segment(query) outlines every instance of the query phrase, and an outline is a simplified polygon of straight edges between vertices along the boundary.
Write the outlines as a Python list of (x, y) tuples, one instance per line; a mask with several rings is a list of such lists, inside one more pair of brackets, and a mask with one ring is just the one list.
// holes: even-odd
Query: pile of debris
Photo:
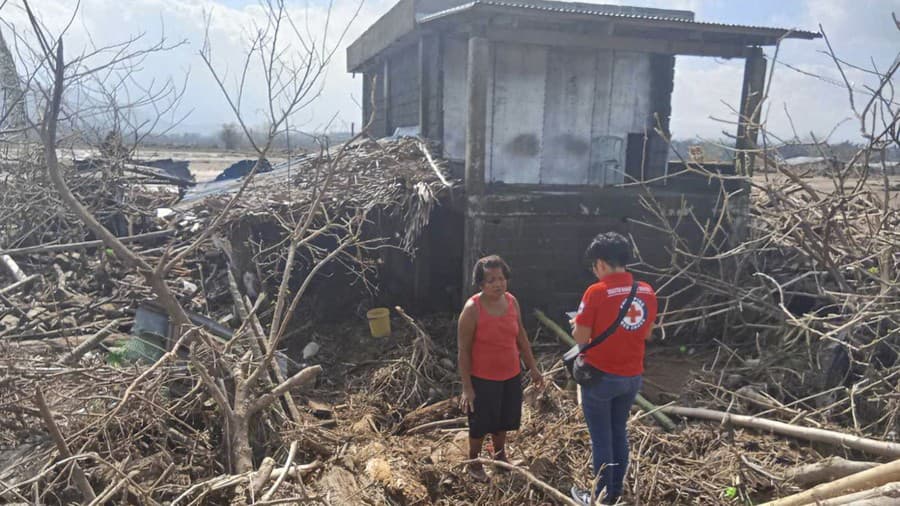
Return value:
[[(542, 504), (568, 501), (562, 493), (572, 485), (589, 486), (590, 441), (572, 387), (558, 361), (560, 346), (555, 335), (538, 331), (534, 345), (549, 385), (542, 393), (528, 386), (522, 428), (510, 441), (511, 473), (494, 472), (489, 486), (471, 482), (464, 471), (467, 419), (458, 409), (454, 318), (440, 315), (417, 321), (396, 307), (391, 339), (372, 339), (362, 317), (336, 324), (317, 323), (302, 312), (308, 298), (288, 309), (300, 315), (281, 338), (279, 306), (307, 290), (315, 296), (358, 279), (357, 293), (377, 284), (373, 273), (385, 248), (411, 255), (434, 207), (456, 191), (424, 144), (413, 139), (365, 141), (236, 180), (202, 183), (180, 192), (67, 172), (68, 182), (110, 230), (117, 219), (131, 225), (118, 232), (151, 266), (177, 258), (164, 283), (185, 310), (194, 329), (179, 333), (141, 274), (124, 264), (61, 207), (40, 171), (21, 172), (6, 183), (24, 191), (4, 194), (0, 214), (45, 219), (3, 229), (9, 245), (0, 277), (0, 410), (12, 415), (0, 420), (0, 496), (6, 502), (175, 504), (313, 502), (340, 504)], [(626, 494), (640, 504), (717, 504), (766, 500), (861, 470), (878, 471), (876, 458), (898, 458), (898, 444), (864, 438), (891, 439), (884, 429), (896, 424), (889, 381), (896, 365), (861, 370), (848, 396), (817, 404), (830, 390), (813, 390), (799, 344), (804, 336), (832, 332), (834, 320), (816, 315), (787, 317), (771, 291), (750, 283), (751, 275), (732, 285), (688, 268), (708, 298), (690, 310), (666, 314), (663, 329), (697, 332), (700, 321), (710, 326), (720, 308), (735, 306), (735, 292), (749, 312), (736, 314), (761, 340), (731, 335), (680, 393), (649, 399), (721, 410), (641, 403), (631, 416), (632, 458)], [(783, 232), (754, 261), (805, 254), (775, 220), (786, 201), (802, 212), (822, 213), (827, 208), (774, 188), (758, 197), (752, 208), (761, 227)], [(890, 320), (872, 276), (857, 275), (872, 266), (863, 254), (838, 270), (869, 311), (854, 318)], [(857, 325), (853, 353), (888, 340), (877, 326)], [(261, 408), (248, 418), (228, 411), (247, 391), (261, 394), (248, 402)], [(237, 434), (248, 435), (250, 467), (241, 468)], [(681, 426), (658, 421), (660, 414), (710, 421)], [(121, 189), (112, 205), (94, 184)], [(873, 402), (885, 418), (872, 418), (862, 406)], [(896, 233), (888, 229), (875, 233), (881, 241)], [(829, 287), (824, 268), (814, 278)], [(277, 367), (265, 368), (265, 357), (271, 354)], [(832, 301), (848, 292), (825, 291)], [(326, 271), (327, 258), (344, 259)], [(756, 429), (789, 435), (792, 439), (760, 433)], [(330, 257), (343, 245), (349, 255)], [(854, 354), (850, 375), (862, 362)], [(853, 205), (869, 202), (861, 193)], [(830, 391), (846, 395), (843, 385)]]
[[(4, 217), (4, 242), (0, 315), (0, 343), (3, 347), (1, 404), (17, 417), (3, 422), (2, 496), (17, 497), (16, 487), (5, 486), (31, 476), (41, 484), (41, 500), (68, 502), (70, 490), (58, 480), (66, 466), (44, 468), (49, 454), (66, 446), (95, 454), (74, 467), (108, 490), (146, 491), (148, 501), (159, 484), (165, 498), (183, 493), (200, 478), (219, 476), (232, 467), (221, 440), (227, 429), (218, 418), (205, 414), (204, 396), (189, 386), (196, 371), (183, 361), (163, 367), (159, 359), (181, 350), (172, 343), (178, 337), (142, 275), (116, 257), (58, 200), (37, 155), (28, 155), (8, 166), (0, 212)], [(413, 253), (417, 235), (428, 222), (432, 207), (453, 188), (420, 140), (405, 139), (385, 142), (366, 141), (342, 150), (343, 164), (328, 164), (332, 152), (275, 169), (256, 180), (237, 181), (241, 198), (234, 199), (227, 184), (205, 195), (160, 189), (158, 177), (136, 180), (116, 170), (65, 171), (66, 182), (91, 213), (150, 265), (157, 265), (185, 250), (189, 253), (169, 271), (164, 282), (194, 323), (226, 341), (248, 321), (236, 303), (242, 291), (257, 300), (279, 289), (275, 282), (288, 260), (278, 248), (303, 216), (315, 216), (309, 225), (313, 233), (292, 258), (299, 278), (315, 271), (351, 221), (356, 225), (351, 261), (341, 265), (362, 281), (354, 290), (363, 291), (376, 271), (379, 248), (390, 247), (392, 252)], [(253, 262), (256, 273), (267, 272), (249, 284), (236, 260)], [(65, 434), (64, 441), (43, 442), (43, 430)], [(154, 465), (173, 460), (191, 462), (185, 469)], [(265, 452), (279, 447), (277, 440), (254, 443)], [(267, 326), (271, 308), (253, 316)], [(148, 369), (130, 367), (132, 360), (154, 364)], [(301, 365), (287, 359), (282, 375)], [(215, 226), (226, 238), (203, 235)], [(116, 486), (118, 471), (125, 472), (129, 478)], [(233, 235), (239, 229), (250, 229), (249, 237)], [(235, 285), (235, 274), (246, 283), (243, 290)], [(281, 427), (270, 427), (266, 431), (278, 435)], [(23, 445), (36, 436), (41, 444)], [(35, 391), (47, 392), (38, 401)], [(254, 254), (240, 255), (252, 246)]]
[[(89, 334), (118, 319), (116, 330), (128, 331), (131, 317), (141, 301), (149, 300), (152, 294), (139, 275), (124, 265), (60, 202), (40, 166), (40, 157), (28, 157), (18, 166), (8, 166), (0, 201), (2, 257), (8, 269), (2, 269), (0, 291), (5, 307), (0, 315), (0, 338), (11, 340), (67, 337)], [(256, 177), (224, 218), (220, 231), (225, 240), (205, 243), (171, 272), (167, 281), (186, 309), (221, 320), (232, 313), (232, 300), (227, 272), (231, 268), (253, 299), (262, 291), (275, 289), (284, 265), (283, 251), (276, 248), (297, 219), (305, 214), (326, 175), (319, 169), (323, 159), (306, 158)], [(334, 174), (328, 198), (322, 204), (334, 222), (362, 213), (369, 216), (363, 232), (372, 249), (389, 245), (403, 254), (414, 254), (416, 241), (441, 193), (451, 191), (423, 154), (424, 143), (407, 139), (381, 145), (371, 140), (351, 149), (341, 174)], [(67, 171), (67, 180), (79, 199), (110, 230), (154, 264), (166, 252), (178, 252), (200, 236), (241, 185), (242, 181), (198, 185), (183, 195), (155, 184), (159, 181), (96, 177), (97, 172)], [(360, 274), (374, 276), (377, 255), (366, 258), (358, 251), (360, 263), (373, 268)], [(313, 244), (327, 249), (331, 231)], [(298, 254), (297, 260), (309, 267), (316, 259)]]
[[(896, 194), (897, 180), (869, 171), (865, 160), (876, 155), (864, 150), (846, 165), (835, 168), (829, 175), (812, 181), (774, 163), (776, 173), (743, 180), (743, 191), (725, 191), (728, 178), (693, 163), (687, 167), (723, 187), (719, 207), (727, 210), (719, 222), (704, 222), (691, 216), (684, 220), (659, 220), (645, 225), (668, 231), (671, 265), (659, 266), (642, 265), (639, 270), (660, 280), (662, 299), (677, 298), (679, 308), (662, 315), (661, 330), (687, 348), (703, 349), (713, 343), (716, 355), (705, 366), (707, 373), (695, 379), (682, 402), (710, 409), (662, 411), (770, 430), (819, 442), (820, 429), (830, 431), (827, 441), (843, 447), (858, 439), (874, 443), (864, 451), (887, 458), (900, 457), (900, 398), (897, 394), (897, 379), (900, 375), (900, 340), (896, 331), (900, 324), (900, 202)], [(749, 215), (732, 214), (734, 200), (749, 196)], [(692, 250), (682, 238), (691, 235), (703, 237), (703, 250)], [(652, 215), (666, 216), (665, 210), (647, 200)], [(846, 454), (842, 457), (860, 458), (860, 453)], [(737, 242), (728, 234), (743, 234)], [(875, 490), (872, 497), (890, 492)]]

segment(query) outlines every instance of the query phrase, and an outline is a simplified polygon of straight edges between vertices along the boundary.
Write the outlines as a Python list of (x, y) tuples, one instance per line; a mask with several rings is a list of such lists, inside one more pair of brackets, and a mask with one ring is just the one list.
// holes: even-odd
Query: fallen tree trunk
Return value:
[(787, 471), (786, 478), (793, 483), (801, 487), (808, 487), (819, 484), (832, 481), (870, 469), (879, 465), (879, 463), (848, 460), (837, 456), (833, 456), (818, 462), (799, 466)]
[(860, 506), (889, 506), (900, 504), (900, 482), (892, 482), (892, 483), (868, 490), (838, 497), (819, 502), (817, 506), (847, 506), (851, 505)]
[[(675, 430), (676, 426), (672, 420), (662, 412), (662, 410), (649, 401), (639, 393), (636, 398), (636, 402), (640, 408), (647, 412), (667, 431), (671, 432)], [(556, 323), (548, 317), (541, 311), (536, 309), (534, 313), (538, 320), (549, 329), (554, 332), (559, 339), (570, 346), (574, 346), (576, 343), (574, 339)]]
[(767, 503), (760, 506), (800, 506), (809, 504), (820, 503), (825, 500), (843, 496), (860, 491), (866, 491), (900, 480), (900, 459), (886, 464), (831, 482), (819, 485), (809, 490)]
[(895, 458), (900, 457), (900, 444), (876, 440), (822, 429), (801, 427), (782, 422), (764, 419), (752, 416), (738, 415), (702, 408), (691, 408), (676, 406), (667, 406), (660, 409), (665, 413), (685, 417), (709, 420), (738, 426), (770, 431), (774, 433), (805, 440), (819, 442), (858, 450), (869, 454)]

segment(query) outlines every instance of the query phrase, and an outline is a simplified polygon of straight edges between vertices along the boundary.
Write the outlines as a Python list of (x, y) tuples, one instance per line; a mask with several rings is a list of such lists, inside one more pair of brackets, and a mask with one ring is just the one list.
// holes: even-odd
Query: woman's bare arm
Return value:
[(472, 301), (468, 301), (460, 314), (458, 321), (458, 367), (463, 389), (463, 395), (461, 401), (461, 405), (464, 411), (468, 413), (474, 409), (474, 391), (471, 379), (472, 355), (472, 348), (477, 320), (477, 308)]

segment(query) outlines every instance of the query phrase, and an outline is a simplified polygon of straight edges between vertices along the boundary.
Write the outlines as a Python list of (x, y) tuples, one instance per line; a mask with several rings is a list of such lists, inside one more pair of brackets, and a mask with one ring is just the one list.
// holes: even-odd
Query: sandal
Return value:
[(490, 479), (481, 464), (470, 464), (467, 468), (467, 472), (470, 478), (479, 483), (487, 483)]

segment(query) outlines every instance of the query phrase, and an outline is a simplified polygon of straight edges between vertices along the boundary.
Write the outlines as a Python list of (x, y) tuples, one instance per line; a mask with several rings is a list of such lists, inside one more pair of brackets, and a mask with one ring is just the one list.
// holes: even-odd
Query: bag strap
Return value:
[(636, 295), (638, 287), (638, 282), (634, 281), (628, 296), (624, 303), (620, 309), (617, 317), (613, 324), (602, 333), (595, 337), (580, 350), (580, 353), (585, 353), (591, 348), (601, 343), (615, 332), (629, 309)]

